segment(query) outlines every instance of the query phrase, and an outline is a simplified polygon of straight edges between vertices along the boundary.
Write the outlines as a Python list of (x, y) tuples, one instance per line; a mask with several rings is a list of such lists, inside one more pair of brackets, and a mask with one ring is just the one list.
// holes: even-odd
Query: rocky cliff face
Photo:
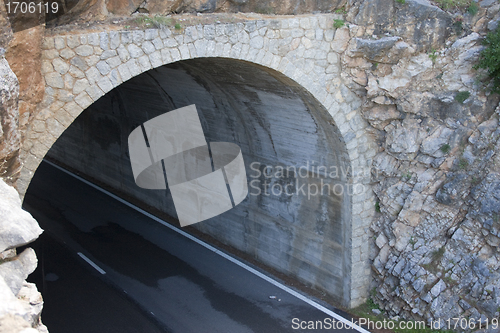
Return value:
[(21, 202), (16, 190), (0, 180), (0, 227), (0, 332), (47, 332), (46, 328), (41, 322), (40, 316), (43, 304), (42, 297), (34, 284), (25, 281), (28, 275), (34, 271), (37, 265), (37, 259), (34, 251), (30, 247), (18, 255), (16, 248), (27, 244), (33, 241), (43, 232), (30, 214), (21, 209)]
[(12, 71), (7, 61), (2, 55), (0, 58), (0, 144), (0, 175), (8, 182), (12, 184), (16, 179), (16, 174), (18, 174), (20, 165), (19, 157), (20, 143), (20, 134), (18, 126), (18, 104), (19, 86), (18, 79)]
[(60, 15), (55, 23), (69, 22), (77, 20), (82, 21), (86, 21), (98, 19), (102, 19), (110, 15), (131, 15), (135, 13), (142, 13), (166, 15), (168, 14), (191, 13), (206, 13), (223, 12), (234, 13), (239, 12), (267, 14), (289, 15), (309, 13), (325, 13), (330, 12), (347, 4), (347, 0), (312, 1), (294, 0), (189, 0), (81, 0), (77, 2), (66, 0), (60, 0), (61, 8), (66, 8), (68, 9), (64, 15)]
[[(499, 122), (500, 108), (498, 95), (489, 95), (475, 82), (476, 74), (471, 68), (482, 48), (480, 34), (494, 28), (500, 5), (483, 4), (481, 19), (467, 16), (460, 30), (452, 29), (457, 17), (422, 1), (407, 0), (404, 5), (376, 0), (362, 2), (351, 15), (357, 23), (368, 23), (351, 29), (351, 39), (342, 60), (345, 70), (343, 75), (350, 88), (364, 99), (363, 116), (370, 123), (372, 132), (381, 147), (373, 162), (378, 215), (371, 228), (374, 242), (372, 250), (373, 268), (373, 292), (376, 302), (392, 316), (430, 320), (465, 317), (483, 320), (499, 316), (500, 300), (500, 223)], [(388, 8), (389, 17), (376, 8)], [(433, 26), (428, 34), (423, 31)], [(392, 14), (398, 18), (391, 21)]]
[(18, 254), (16, 248), (23, 246), (35, 240), (43, 232), (30, 214), (22, 210), (19, 195), (15, 189), (7, 184), (15, 181), (19, 172), (20, 164), (19, 154), (21, 139), (21, 131), (19, 127), (19, 82), (4, 56), (6, 49), (13, 38), (11, 29), (4, 11), (4, 6), (0, 4), (0, 178), (0, 205), (0, 332), (47, 332), (46, 328), (41, 322), (40, 316), (43, 304), (42, 297), (34, 284), (26, 282), (27, 276), (36, 269), (37, 261), (35, 252), (29, 248)]

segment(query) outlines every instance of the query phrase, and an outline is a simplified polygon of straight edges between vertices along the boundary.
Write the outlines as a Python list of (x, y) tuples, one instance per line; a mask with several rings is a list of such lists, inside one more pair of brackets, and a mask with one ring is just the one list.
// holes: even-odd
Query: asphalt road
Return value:
[[(45, 302), (42, 318), (51, 333), (128, 332), (177, 332), (181, 333), (220, 332), (326, 332), (334, 329), (312, 330), (294, 329), (299, 321), (323, 321), (331, 316), (201, 245), (43, 161), (38, 169), (25, 197), (24, 206), (39, 222), (45, 233), (34, 245), (40, 261), (39, 268), (30, 278), (42, 292)], [(336, 332), (356, 332), (352, 329), (343, 329)]]

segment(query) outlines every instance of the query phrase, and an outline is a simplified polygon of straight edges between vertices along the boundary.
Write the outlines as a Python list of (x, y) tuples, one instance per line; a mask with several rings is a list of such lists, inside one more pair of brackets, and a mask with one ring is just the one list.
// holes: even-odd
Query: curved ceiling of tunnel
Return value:
[[(198, 229), (211, 235), (217, 239), (255, 256), (265, 263), (329, 290), (337, 288), (340, 297), (348, 252), (347, 246), (350, 215), (350, 199), (347, 193), (340, 195), (319, 195), (308, 197), (293, 186), (292, 195), (265, 195), (265, 182), (269, 180), (268, 191), (274, 182), (283, 185), (295, 183), (298, 174), (288, 174), (283, 177), (265, 178), (263, 171), (264, 166), (281, 167), (334, 166), (346, 171), (349, 164), (344, 142), (326, 109), (305, 89), (276, 71), (243, 61), (219, 58), (201, 58), (177, 62), (148, 71), (122, 84), (104, 96), (82, 113), (54, 145), (48, 156), (62, 160), (72, 167), (175, 217), (176, 213), (169, 192), (140, 189), (135, 185), (128, 155), (127, 139), (130, 132), (144, 122), (168, 111), (195, 104), (208, 142), (233, 142), (241, 147), (249, 182), (256, 179), (261, 192), (259, 196), (255, 187), (249, 186), (249, 196), (239, 205), (225, 213), (196, 225)], [(347, 183), (341, 171), (337, 183)], [(312, 180), (320, 185), (320, 179)]]

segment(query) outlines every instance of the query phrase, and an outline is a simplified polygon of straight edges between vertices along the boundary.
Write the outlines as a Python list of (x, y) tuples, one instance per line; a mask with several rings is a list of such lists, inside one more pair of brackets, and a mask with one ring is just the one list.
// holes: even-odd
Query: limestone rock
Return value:
[(354, 38), (355, 48), (349, 51), (355, 56), (362, 56), (375, 63), (396, 63), (403, 57), (409, 55), (410, 51), (410, 47), (407, 43), (400, 41), (401, 37), (383, 37), (383, 38), (372, 40), (370, 39)]
[(24, 309), (14, 294), (11, 289), (7, 284), (1, 276), (0, 279), (0, 298), (3, 302), (0, 302), (0, 317), (10, 313), (15, 314), (20, 313), (20, 314), (24, 313)]
[(9, 44), (8, 50), (5, 56), (8, 61), (11, 68), (19, 80), (19, 130), (22, 138), (29, 122), (33, 117), (36, 109), (38, 105), (42, 100), (45, 89), (45, 84), (41, 72), (41, 45), (44, 32), (44, 28), (41, 24), (32, 28), (23, 30), (15, 33), (13, 38)]
[(451, 33), (450, 27), (452, 23), (452, 19), (451, 15), (432, 5), (426, 0), (407, 0), (404, 5), (400, 5), (390, 0), (368, 0), (361, 3), (357, 16), (354, 19), (354, 23), (373, 27), (373, 34), (378, 35), (388, 33), (405, 38), (406, 42), (415, 47), (417, 52), (443, 46), (446, 40)]
[(435, 157), (442, 157), (445, 153), (442, 148), (446, 144), (448, 144), (450, 138), (453, 133), (451, 129), (443, 126), (439, 126), (434, 132), (423, 140), (421, 146), (421, 151), (426, 154)]
[(5, 6), (0, 6), (0, 57), (2, 57), (12, 37), (12, 31), (10, 23), (7, 15)]
[(382, 131), (386, 125), (387, 126), (392, 120), (401, 119), (402, 117), (401, 113), (398, 111), (394, 105), (375, 105), (372, 107), (370, 107), (363, 112), (365, 119), (369, 121), (372, 126)]
[(6, 59), (0, 56), (0, 119), (1, 123), (0, 130), (0, 175), (12, 184), (15, 179), (7, 179), (16, 173), (20, 165), (19, 160), (20, 138), (18, 127), (18, 104), (17, 100), (19, 93), (19, 84), (17, 78), (11, 69)]
[(392, 25), (393, 19), (396, 15), (397, 10), (395, 6), (395, 2), (390, 0), (371, 0), (367, 1), (362, 2), (357, 15), (354, 19), (354, 23), (361, 25), (374, 26), (374, 34), (379, 35), (388, 32)]
[(433, 296), (436, 297), (440, 294), (441, 294), (441, 292), (447, 288), (447, 287), (444, 281), (440, 279), (432, 288), (431, 291), (430, 291)]
[(403, 122), (394, 122), (395, 124), (390, 124), (391, 128), (387, 130), (388, 134), (386, 138), (386, 144), (387, 150), (399, 159), (405, 160), (414, 158), (419, 149), (421, 143), (423, 139), (422, 137), (420, 121), (417, 119), (407, 119), (409, 118), (403, 120)]
[(23, 318), (40, 332), (44, 332), (48, 330), (41, 323), (41, 318), (40, 318), (43, 307), (43, 299), (41, 293), (37, 289), (36, 285), (32, 283), (24, 282), (22, 287), (19, 292), (17, 296), (23, 305), (26, 310), (25, 315), (24, 313)]
[(34, 333), (38, 331), (30, 331), (28, 330), (32, 329), (28, 322), (18, 315), (7, 314), (4, 316), (0, 317), (0, 333)]
[[(108, 12), (116, 15), (130, 15), (138, 10), (140, 5), (145, 2), (142, 0), (108, 0), (106, 3), (106, 7)], [(165, 1), (166, 3), (170, 3), (171, 6), (174, 1)]]
[(0, 251), (17, 247), (27, 244), (35, 240), (42, 233), (42, 229), (38, 225), (35, 219), (27, 212), (21, 209), (21, 201), (16, 190), (0, 180), (0, 216), (3, 216), (0, 220)]
[(46, 327), (41, 322), (40, 318), (43, 302), (41, 295), (37, 290), (34, 284), (25, 282), (17, 298), (12, 292), (3, 279), (0, 276), (0, 298), (3, 302), (0, 302), (0, 333), (25, 332), (31, 332), (30, 329), (36, 328), (35, 332), (48, 332)]
[(11, 289), (14, 295), (18, 295), (18, 294), (22, 287), (25, 279), (36, 269), (37, 264), (37, 260), (36, 255), (33, 249), (29, 248), (21, 253), (18, 257), (0, 264), (0, 275)]
[(455, 175), (437, 191), (436, 196), (436, 200), (441, 203), (448, 205), (460, 205), (462, 201), (460, 200), (464, 199), (469, 192), (469, 185), (466, 180), (467, 180), (467, 175), (462, 174)]
[[(298, 0), (286, 1), (286, 2), (275, 0), (271, 1), (259, 0), (233, 0), (229, 1), (215, 0), (166, 0), (168, 1), (156, 0), (141, 1), (135, 0), (108, 0), (106, 3), (107, 12), (119, 15), (129, 15), (135, 12), (139, 12), (155, 14), (184, 13), (192, 13), (196, 12), (201, 13), (205, 12), (210, 13), (218, 11), (233, 12), (253, 12), (267, 14), (298, 14), (316, 12), (330, 12), (337, 8), (343, 7), (347, 0), (320, 1), (316, 2), (310, 1), (306, 2)], [(88, 0), (86, 2), (92, 2)]]

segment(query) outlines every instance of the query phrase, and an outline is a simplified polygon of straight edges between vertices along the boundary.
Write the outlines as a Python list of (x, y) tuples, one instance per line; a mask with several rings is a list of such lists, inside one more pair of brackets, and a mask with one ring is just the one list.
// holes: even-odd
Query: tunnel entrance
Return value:
[(233, 142), (241, 148), (246, 168), (250, 194), (240, 205), (218, 216), (194, 225), (200, 231), (253, 257), (260, 262), (316, 288), (323, 290), (346, 306), (350, 301), (351, 259), (351, 198), (349, 194), (349, 158), (340, 132), (324, 107), (305, 89), (282, 74), (271, 69), (243, 61), (219, 58), (198, 58), (165, 65), (136, 76), (107, 93), (83, 112), (59, 138), (49, 151), (47, 156), (104, 184), (127, 196), (131, 197), (166, 213), (175, 218), (176, 214), (169, 190), (144, 190), (134, 183), (126, 139), (132, 130), (146, 121), (166, 112), (192, 104), (196, 105), (205, 136), (209, 142)]

